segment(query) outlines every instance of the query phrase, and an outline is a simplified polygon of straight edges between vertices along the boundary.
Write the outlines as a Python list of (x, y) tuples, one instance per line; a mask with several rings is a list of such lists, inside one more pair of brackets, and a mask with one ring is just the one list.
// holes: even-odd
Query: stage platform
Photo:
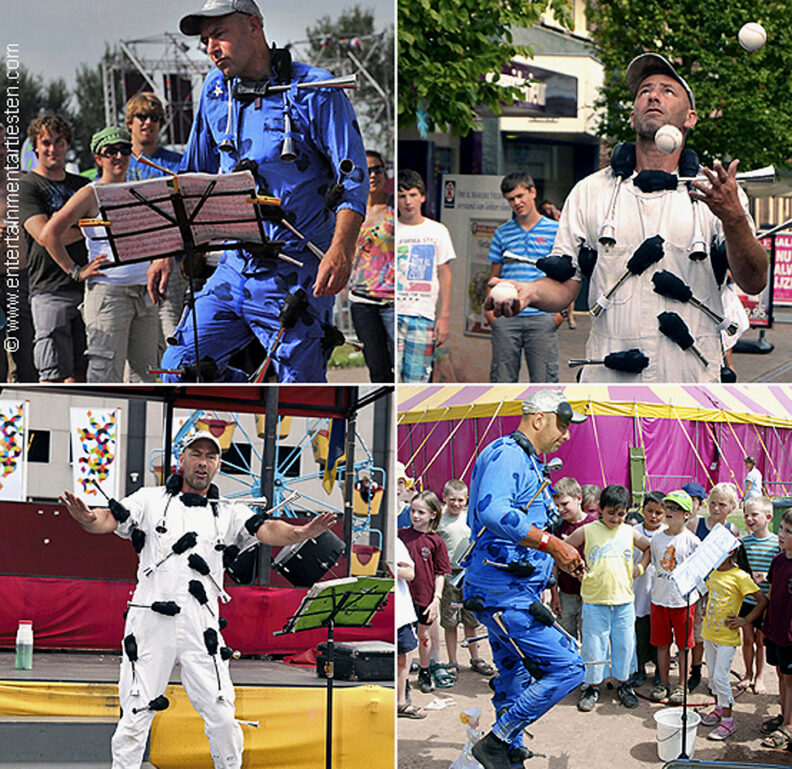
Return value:
[[(117, 678), (120, 656), (106, 653), (35, 652), (32, 671), (14, 670), (14, 653), (0, 651), (0, 769), (107, 769), (110, 762), (110, 739), (118, 717)], [(231, 675), (235, 685), (237, 719), (258, 724), (242, 723), (245, 740), (244, 769), (266, 766), (270, 769), (316, 769), (324, 766), (327, 681), (317, 676), (314, 669), (266, 659), (242, 659), (231, 662)], [(392, 680), (367, 684), (335, 680), (333, 698), (333, 769), (377, 769), (394, 766), (395, 699)], [(166, 693), (172, 705), (154, 718), (144, 769), (212, 769), (203, 723), (184, 694), (177, 665)]]

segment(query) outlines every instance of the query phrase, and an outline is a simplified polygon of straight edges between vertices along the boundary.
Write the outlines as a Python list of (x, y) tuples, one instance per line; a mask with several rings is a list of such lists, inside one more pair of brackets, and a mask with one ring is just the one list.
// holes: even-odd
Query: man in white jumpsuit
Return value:
[[(218, 654), (210, 655), (203, 633), (210, 628), (217, 632), (218, 646), (224, 646), (218, 623), (218, 588), (223, 582), (222, 546), (236, 545), (239, 549), (258, 542), (279, 546), (294, 544), (323, 533), (334, 523), (333, 513), (320, 514), (303, 527), (255, 515), (244, 504), (210, 500), (218, 495), (212, 481), (220, 467), (220, 443), (208, 432), (196, 432), (186, 439), (180, 461), (181, 485), (140, 489), (120, 502), (130, 515), (121, 523), (108, 508), (90, 508), (68, 491), (60, 498), (72, 517), (89, 533), (102, 534), (113, 532), (136, 543), (136, 550), (144, 533), (146, 538), (139, 552), (138, 583), (127, 616), (124, 637), (134, 636), (138, 659), (133, 664), (126, 653), (122, 655), (119, 690), (122, 715), (112, 739), (112, 769), (139, 769), (154, 712), (147, 708), (149, 702), (164, 693), (175, 662), (180, 662), (182, 682), (189, 699), (204, 721), (215, 769), (241, 769), (244, 736), (234, 714), (235, 696), (226, 661)], [(178, 554), (171, 547), (189, 531), (196, 534), (195, 545)], [(155, 602), (174, 602), (180, 609), (173, 617), (148, 608)], [(205, 577), (189, 565), (190, 556), (200, 556), (211, 569)], [(196, 596), (195, 581), (201, 584), (208, 600), (202, 604)]]
[[(684, 142), (671, 154), (662, 153), (653, 140), (659, 127), (672, 124), (685, 136), (698, 122), (692, 90), (666, 59), (654, 53), (636, 57), (627, 68), (626, 81), (634, 102), (630, 120), (637, 133), (633, 156), (620, 177), (612, 166), (601, 170), (578, 182), (566, 200), (551, 256), (569, 255), (578, 273), (563, 283), (546, 277), (529, 283), (517, 283), (518, 298), (512, 301), (487, 301), (486, 307), (506, 316), (516, 315), (527, 305), (550, 313), (564, 309), (578, 295), (583, 273), (590, 274), (589, 307), (600, 304), (587, 342), (586, 359), (601, 361), (608, 354), (637, 347), (649, 360), (641, 372), (628, 373), (599, 365), (585, 365), (581, 381), (620, 382), (695, 382), (720, 381), (722, 355), (719, 324), (692, 304), (657, 294), (652, 278), (656, 272), (666, 270), (692, 288), (692, 295), (722, 317), (721, 289), (727, 266), (736, 284), (749, 294), (761, 293), (767, 281), (768, 256), (754, 235), (754, 226), (747, 209), (747, 199), (735, 180), (738, 161), (733, 161), (726, 170), (717, 160), (713, 170), (701, 167), (708, 182), (692, 182), (692, 189), (678, 179), (687, 164), (697, 166), (697, 159), (680, 163)], [(642, 243), (662, 237), (662, 258), (639, 274), (632, 274), (609, 298), (604, 297), (624, 273), (628, 261)], [(708, 366), (688, 347), (684, 349), (661, 332), (658, 315), (669, 312), (679, 314)], [(583, 249), (596, 252), (593, 269), (583, 257)], [(610, 238), (603, 239), (605, 224)]]

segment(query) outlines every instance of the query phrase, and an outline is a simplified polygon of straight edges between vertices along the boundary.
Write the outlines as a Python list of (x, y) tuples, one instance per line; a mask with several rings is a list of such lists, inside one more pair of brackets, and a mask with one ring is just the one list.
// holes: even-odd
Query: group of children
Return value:
[[(462, 606), (462, 590), (455, 580), (462, 570), (459, 562), (468, 546), (470, 530), (466, 522), (468, 491), (464, 482), (454, 479), (446, 483), (443, 492), (444, 505), (433, 491), (424, 491), (411, 495), (402, 488), (402, 497), (409, 496), (409, 523), (402, 517), (400, 521), (406, 525), (398, 530), (398, 539), (410, 558), (397, 563), (399, 567), (413, 565), (414, 575), (406, 577), (417, 623), (417, 634), (400, 626), (397, 640), (398, 668), (398, 716), (409, 718), (423, 718), (427, 713), (409, 702), (408, 653), (418, 647), (418, 687), (426, 694), (437, 688), (450, 688), (455, 684), (459, 674), (458, 647), (458, 626), (463, 626), (471, 670), (486, 677), (492, 676), (496, 669), (481, 656), (477, 634), (479, 623), (473, 614)], [(443, 629), (448, 663), (442, 662), (440, 628)]]
[[(748, 533), (706, 579), (707, 592), (683, 596), (671, 576), (675, 568), (692, 554), (719, 523), (738, 536), (739, 529), (726, 519), (741, 508), (736, 486), (720, 482), (707, 494), (698, 482), (667, 493), (647, 492), (640, 511), (629, 513), (631, 494), (624, 486), (582, 487), (573, 478), (564, 478), (554, 483), (554, 500), (564, 520), (556, 533), (581, 551), (588, 571), (580, 581), (562, 572), (550, 593), (551, 605), (563, 628), (574, 638), (580, 638), (586, 674), (577, 708), (584, 712), (593, 710), (608, 671), (617, 682), (617, 699), (628, 709), (639, 705), (634, 688), (645, 683), (647, 662), (655, 663), (655, 676), (649, 699), (676, 704), (701, 684), (702, 662), (706, 659), (709, 688), (717, 704), (702, 716), (702, 724), (713, 727), (707, 738), (723, 741), (735, 733), (731, 665), (738, 646), (742, 646), (745, 673), (739, 685), (760, 694), (767, 693), (762, 678), (765, 659), (778, 670), (781, 714), (763, 723), (764, 746), (780, 748), (792, 747), (792, 600), (792, 508), (783, 514), (777, 537), (768, 530), (773, 514), (772, 501), (763, 496), (746, 499), (743, 512)], [(461, 608), (461, 591), (453, 584), (470, 535), (465, 519), (467, 489), (461, 481), (449, 481), (444, 488), (445, 508), (433, 492), (425, 491), (410, 498), (410, 525), (398, 532), (416, 570), (409, 589), (418, 618), (418, 640), (408, 649), (399, 641), (399, 716), (423, 718), (426, 712), (410, 704), (407, 683), (407, 653), (419, 645), (419, 685), (424, 692), (453, 684), (459, 669), (457, 659), (457, 625), (463, 623), (474, 670), (489, 676), (493, 671), (479, 655), (475, 616)], [(678, 647), (679, 684), (671, 687), (671, 646)], [(440, 663), (438, 618), (444, 630), (449, 664)], [(688, 650), (692, 650), (692, 663), (688, 672)]]

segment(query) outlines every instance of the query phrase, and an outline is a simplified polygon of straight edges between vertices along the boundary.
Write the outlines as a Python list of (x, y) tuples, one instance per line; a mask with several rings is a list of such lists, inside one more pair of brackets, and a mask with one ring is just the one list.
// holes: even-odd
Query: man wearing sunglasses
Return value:
[[(147, 262), (142, 262), (109, 268), (107, 229), (99, 224), (82, 227), (88, 252), (88, 264), (81, 267), (71, 259), (63, 244), (67, 234), (83, 219), (95, 218), (99, 212), (93, 185), (123, 182), (126, 178), (132, 147), (131, 137), (126, 130), (113, 126), (94, 133), (90, 146), (100, 175), (97, 182), (80, 190), (48, 222), (41, 234), (42, 242), (60, 268), (75, 281), (84, 284), (83, 314), (87, 335), (87, 381), (96, 383), (129, 381), (138, 382), (153, 381), (154, 377), (148, 373), (148, 367), (157, 363), (158, 320), (156, 310), (147, 292)], [(129, 372), (125, 378), (125, 365)]]
[[(178, 172), (182, 155), (159, 145), (159, 137), (165, 118), (165, 110), (159, 98), (152, 92), (145, 91), (134, 95), (128, 100), (125, 110), (125, 125), (132, 138), (132, 153), (126, 178), (131, 182), (167, 175), (162, 171), (137, 159), (142, 155), (169, 171)], [(183, 312), (186, 284), (186, 280), (180, 270), (175, 269), (174, 259), (169, 259), (171, 266), (170, 276), (165, 285), (151, 285), (150, 294), (158, 309), (161, 336), (159, 341), (160, 355), (165, 349), (165, 341), (173, 335)]]

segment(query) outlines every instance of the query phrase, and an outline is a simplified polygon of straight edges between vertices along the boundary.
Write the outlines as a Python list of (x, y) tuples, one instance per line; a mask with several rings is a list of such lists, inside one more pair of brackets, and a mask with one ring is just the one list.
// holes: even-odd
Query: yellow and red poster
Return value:
[(0, 501), (24, 501), (26, 497), (27, 475), (28, 411), (28, 401), (0, 400)]

